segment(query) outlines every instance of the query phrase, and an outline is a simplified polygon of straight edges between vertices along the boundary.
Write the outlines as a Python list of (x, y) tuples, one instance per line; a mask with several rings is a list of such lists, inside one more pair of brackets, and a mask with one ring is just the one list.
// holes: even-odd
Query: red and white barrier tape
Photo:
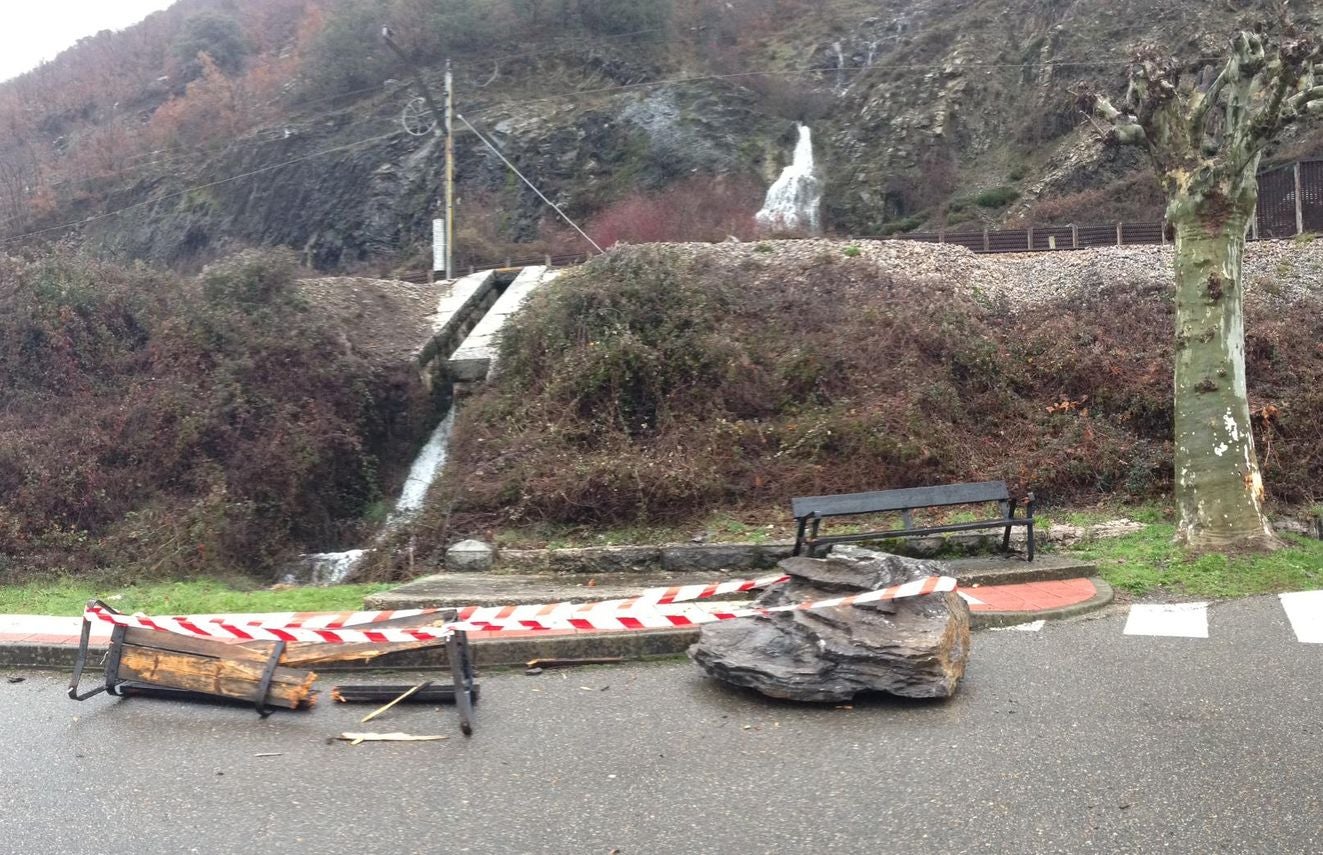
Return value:
[(766, 588), (788, 581), (786, 574), (755, 579), (730, 580), (725, 582), (706, 585), (692, 585), (650, 589), (633, 598), (584, 603), (567, 602), (538, 605), (491, 607), (469, 607), (458, 610), (456, 621), (475, 624), (499, 624), (531, 621), (539, 623), (559, 621), (586, 616), (599, 617), (611, 612), (625, 612), (647, 607), (654, 608), (707, 599), (721, 595), (746, 592), (756, 589)]
[[(643, 605), (668, 605), (706, 599), (722, 595), (747, 592), (773, 586), (789, 579), (785, 574), (754, 579), (739, 579), (704, 585), (699, 584), (648, 589), (632, 598), (583, 603), (571, 602), (515, 606), (468, 607), (458, 610), (457, 619), (463, 621), (543, 620), (574, 616), (586, 613), (600, 614), (612, 611), (628, 610)], [(315, 615), (282, 623), (280, 628), (339, 629), (409, 617), (427, 616), (450, 610), (440, 609), (416, 609), (412, 610), (374, 611)], [(259, 619), (230, 625), (246, 628), (261, 628), (272, 625)], [(223, 617), (195, 618), (194, 623), (209, 625), (228, 621)]]
[(84, 619), (129, 627), (144, 628), (202, 638), (232, 640), (260, 640), (313, 643), (392, 643), (446, 639), (457, 630), (471, 632), (632, 630), (684, 627), (780, 612), (804, 611), (900, 599), (956, 590), (957, 581), (950, 577), (928, 577), (908, 583), (865, 593), (777, 607), (712, 610), (677, 603), (637, 602), (628, 608), (599, 613), (592, 611), (523, 618), (466, 619), (429, 627), (363, 629), (356, 627), (318, 628), (299, 626), (240, 625), (220, 619), (197, 621), (184, 617), (154, 618), (138, 615), (120, 615), (94, 605), (85, 610)]

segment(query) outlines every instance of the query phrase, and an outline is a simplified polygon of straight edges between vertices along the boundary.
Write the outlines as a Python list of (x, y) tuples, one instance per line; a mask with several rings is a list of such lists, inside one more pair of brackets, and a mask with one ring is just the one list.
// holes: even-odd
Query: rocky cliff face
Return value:
[[(1126, 59), (1138, 44), (1152, 41), (1184, 57), (1219, 56), (1226, 35), (1261, 11), (1262, 3), (1233, 2), (1211, 14), (1206, 3), (1081, 0), (836, 0), (798, 6), (798, 16), (775, 22), (741, 47), (736, 68), (719, 39), (682, 32), (646, 49), (621, 38), (505, 62), (473, 59), (460, 64), (458, 107), (556, 202), (584, 221), (630, 194), (654, 192), (692, 176), (742, 176), (769, 183), (792, 152), (797, 119), (813, 125), (825, 187), (824, 224), (829, 231), (874, 236), (926, 224), (956, 227), (1032, 216), (1040, 203), (1101, 187), (1114, 198), (1134, 194), (1122, 180), (1144, 166), (1134, 153), (1103, 150), (1075, 111), (1070, 89), (1082, 79), (1119, 91)], [(185, 162), (92, 202), (97, 211), (139, 206), (85, 226), (85, 237), (106, 250), (172, 264), (196, 262), (240, 244), (292, 246), (317, 268), (401, 266), (423, 271), (442, 178), (439, 140), (402, 133), (397, 112), (412, 95), (408, 84), (393, 81), (355, 102), (307, 110), (283, 123), (216, 143)], [(549, 248), (536, 240), (549, 211), (473, 134), (457, 137), (461, 263), (494, 262), (523, 242), (534, 255)], [(1125, 210), (1157, 215), (1160, 202), (1150, 193)], [(1313, 144), (1307, 132), (1285, 143), (1296, 156)], [(1094, 200), (1086, 209), (1105, 219), (1109, 202)]]

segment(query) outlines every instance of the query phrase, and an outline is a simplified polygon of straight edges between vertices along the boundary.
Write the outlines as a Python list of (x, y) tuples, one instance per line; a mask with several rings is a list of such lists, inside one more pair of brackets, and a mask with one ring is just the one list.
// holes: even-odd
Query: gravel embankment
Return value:
[[(1094, 289), (1120, 285), (1144, 289), (1171, 287), (1173, 251), (1170, 247), (1152, 246), (1111, 247), (1069, 251), (980, 255), (958, 246), (898, 240), (873, 241), (796, 240), (753, 243), (679, 244), (680, 250), (720, 258), (724, 261), (757, 260), (767, 264), (811, 261), (827, 253), (840, 256), (847, 246), (859, 247), (858, 260), (866, 260), (915, 280), (961, 283), (984, 294), (1004, 298), (1012, 307), (1069, 298)], [(1306, 295), (1323, 293), (1323, 242), (1288, 241), (1251, 242), (1246, 248), (1244, 272), (1248, 299), (1263, 299), (1291, 303)]]
[(401, 281), (343, 277), (328, 277), (299, 281), (300, 290), (313, 306), (339, 328), (352, 349), (375, 365), (383, 367), (411, 361), (433, 335), (432, 316), (436, 313), (440, 292), (440, 285), (415, 284)]

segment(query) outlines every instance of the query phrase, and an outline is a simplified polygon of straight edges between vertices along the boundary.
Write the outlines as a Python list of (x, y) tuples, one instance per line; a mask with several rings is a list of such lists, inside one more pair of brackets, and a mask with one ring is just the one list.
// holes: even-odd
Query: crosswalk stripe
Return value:
[(1279, 598), (1299, 642), (1315, 644), (1323, 644), (1323, 590), (1279, 594)]
[(1131, 606), (1123, 634), (1130, 635), (1201, 638), (1208, 638), (1207, 602), (1176, 604), (1136, 604)]

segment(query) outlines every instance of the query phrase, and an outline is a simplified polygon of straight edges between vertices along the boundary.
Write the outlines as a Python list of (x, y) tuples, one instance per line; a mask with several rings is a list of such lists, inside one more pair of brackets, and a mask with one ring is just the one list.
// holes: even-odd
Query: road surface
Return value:
[(364, 708), (324, 703), (310, 713), (277, 713), (263, 722), (247, 709), (100, 696), (80, 705), (63, 698), (64, 675), (31, 673), (12, 685), (0, 673), (0, 852), (28, 855), (47, 853), (589, 853), (635, 855), (678, 853), (1323, 853), (1323, 644), (1302, 644), (1276, 597), (1215, 604), (1207, 613), (1207, 638), (1127, 635), (1125, 607), (1029, 632), (979, 632), (963, 691), (950, 702), (858, 701), (850, 709), (777, 703), (715, 684), (683, 660), (541, 674), (485, 674), (476, 736), (460, 737), (453, 708), (400, 707), (370, 727), (451, 737), (439, 743), (347, 745), (326, 738), (358, 726)]

